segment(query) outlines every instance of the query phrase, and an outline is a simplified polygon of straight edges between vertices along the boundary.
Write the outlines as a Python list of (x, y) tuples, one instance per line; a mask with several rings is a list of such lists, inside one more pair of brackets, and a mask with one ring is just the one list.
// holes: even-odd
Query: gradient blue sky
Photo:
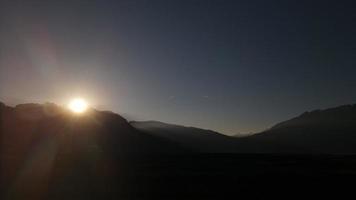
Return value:
[(96, 108), (115, 111), (133, 120), (156, 120), (211, 129), (227, 134), (254, 132), (268, 128), (275, 123), (289, 118), (308, 110), (356, 103), (356, 16), (354, 1), (293, 1), (175, 0), (155, 1), (123, 0), (111, 1), (0, 1), (0, 100), (10, 104), (29, 102), (53, 102), (66, 105), (70, 98), (80, 96), (86, 98)]

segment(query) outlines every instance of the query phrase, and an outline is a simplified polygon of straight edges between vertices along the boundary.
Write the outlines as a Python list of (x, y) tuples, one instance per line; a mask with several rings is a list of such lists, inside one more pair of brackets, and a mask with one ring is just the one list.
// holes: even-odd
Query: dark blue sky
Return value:
[(283, 1), (185, 0), (145, 1), (133, 0), (99, 1), (10, 1), (0, 3), (0, 100), (10, 104), (52, 101), (64, 105), (71, 97), (80, 96), (88, 99), (95, 107), (121, 113), (131, 119), (146, 120), (157, 120), (212, 129), (228, 134), (263, 130), (280, 121), (297, 115), (307, 110), (329, 107), (356, 102), (356, 14), (354, 1)]

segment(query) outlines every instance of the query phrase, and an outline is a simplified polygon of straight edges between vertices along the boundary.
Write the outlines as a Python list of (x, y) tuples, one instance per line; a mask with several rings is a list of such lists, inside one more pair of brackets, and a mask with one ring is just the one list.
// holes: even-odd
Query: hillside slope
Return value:
[(195, 151), (208, 153), (212, 153), (233, 152), (237, 148), (235, 144), (235, 138), (230, 137), (210, 130), (201, 129), (192, 127), (188, 127), (170, 124), (165, 123), (157, 121), (144, 121), (140, 122), (134, 121), (129, 123), (137, 129), (154, 136), (167, 139), (168, 140), (179, 144)]
[(310, 153), (352, 154), (356, 154), (356, 105), (346, 105), (338, 107), (322, 110), (317, 110), (310, 112), (306, 112), (295, 118), (282, 122), (263, 132), (247, 138), (250, 141), (260, 141), (264, 143), (269, 143), (275, 145), (282, 145), (288, 149), (277, 150), (281, 152)]

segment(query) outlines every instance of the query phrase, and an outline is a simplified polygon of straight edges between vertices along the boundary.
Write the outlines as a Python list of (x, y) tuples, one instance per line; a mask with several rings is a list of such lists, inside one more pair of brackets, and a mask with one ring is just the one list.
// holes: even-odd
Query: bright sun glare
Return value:
[(76, 99), (72, 99), (68, 105), (69, 108), (72, 112), (77, 113), (82, 113), (86, 111), (88, 107), (88, 103), (83, 99), (79, 98), (74, 98)]

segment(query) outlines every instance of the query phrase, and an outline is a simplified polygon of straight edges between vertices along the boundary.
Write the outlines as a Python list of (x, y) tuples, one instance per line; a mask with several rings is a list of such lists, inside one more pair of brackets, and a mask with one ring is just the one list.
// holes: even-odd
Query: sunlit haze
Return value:
[(69, 102), (68, 107), (72, 112), (80, 114), (80, 113), (84, 113), (87, 109), (88, 108), (88, 104), (84, 99), (78, 98), (74, 98), (76, 99), (73, 99)]

